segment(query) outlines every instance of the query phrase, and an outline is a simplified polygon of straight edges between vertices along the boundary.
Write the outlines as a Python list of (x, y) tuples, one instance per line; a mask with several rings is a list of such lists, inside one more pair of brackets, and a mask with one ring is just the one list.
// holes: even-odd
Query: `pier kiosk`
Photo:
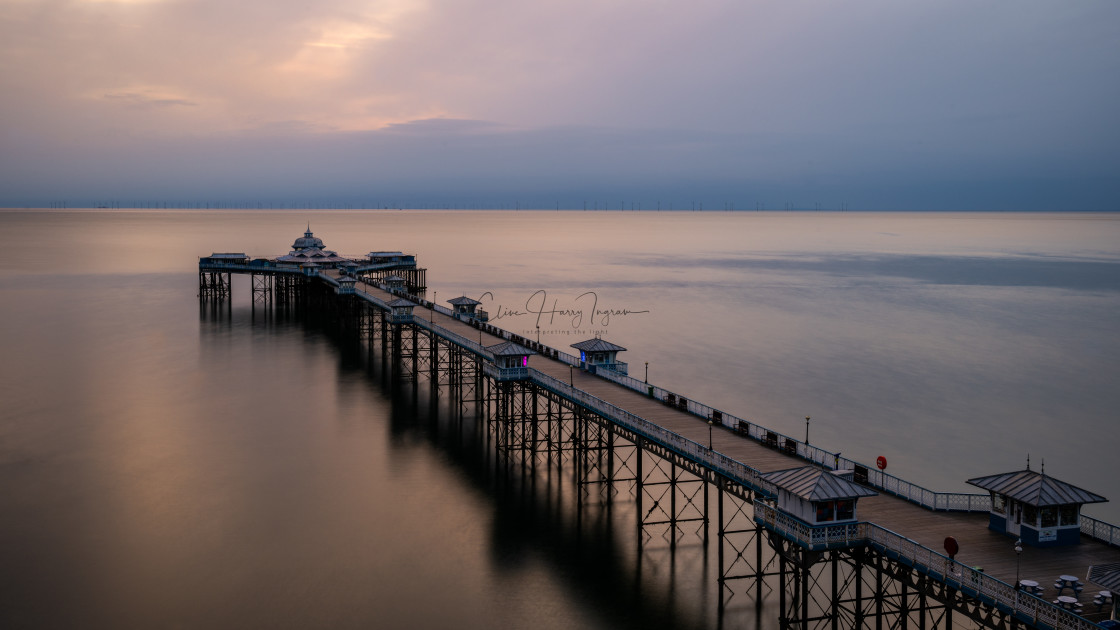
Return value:
[(512, 342), (507, 341), (486, 348), (494, 357), (493, 367), (488, 364), (484, 365), (484, 370), (488, 372), (490, 376), (500, 381), (511, 380), (519, 380), (528, 378), (528, 358), (535, 352)]
[(777, 490), (777, 508), (811, 526), (825, 526), (857, 522), (856, 502), (859, 498), (878, 495), (877, 493), (847, 480), (831, 471), (809, 466), (769, 472), (762, 475), (762, 479), (774, 485)]
[(356, 294), (356, 279), (351, 276), (341, 276), (338, 280), (338, 286), (335, 292), (340, 295), (352, 295)]
[(1105, 502), (1107, 498), (1029, 469), (1025, 470), (969, 479), (966, 483), (990, 491), (992, 504), (988, 528), (1019, 539), (1025, 544), (1038, 547), (1080, 544), (1080, 509), (1083, 504)]
[(387, 304), (391, 309), (390, 321), (393, 323), (403, 323), (412, 322), (413, 318), (413, 310), (416, 305), (411, 301), (401, 298), (397, 298)]
[(609, 369), (622, 375), (627, 375), (628, 367), (626, 363), (617, 360), (617, 353), (627, 349), (599, 338), (594, 338), (573, 344), (569, 346), (580, 351), (581, 368), (593, 373), (599, 368)]
[(472, 319), (484, 322), (488, 320), (488, 314), (476, 307), (482, 303), (478, 301), (465, 296), (461, 296), (448, 300), (448, 303), (452, 305), (456, 317), (463, 319)]
[(383, 281), (390, 291), (390, 292), (397, 291), (405, 291), (405, 279), (396, 275), (391, 275), (384, 278)]
[(307, 276), (317, 276), (319, 272), (320, 265), (314, 262), (305, 262), (300, 264), (300, 269), (303, 274)]

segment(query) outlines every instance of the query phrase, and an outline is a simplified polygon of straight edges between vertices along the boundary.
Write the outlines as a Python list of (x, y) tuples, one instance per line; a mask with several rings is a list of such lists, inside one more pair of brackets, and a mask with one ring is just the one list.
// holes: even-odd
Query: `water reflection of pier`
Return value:
[[(454, 418), (476, 417), (482, 447), (506, 477), (534, 491), (539, 480), (552, 492), (563, 493), (562, 478), (574, 489), (556, 505), (567, 505), (575, 519), (572, 532), (632, 527), (636, 570), (652, 551), (675, 555), (681, 547), (701, 548), (713, 566), (698, 569), (697, 580), (713, 579), (719, 623), (739, 618), (727, 612), (754, 608), (753, 625), (768, 617), (794, 628), (952, 627), (975, 622), (990, 627), (1087, 628), (1114, 615), (1115, 600), (1097, 606), (1094, 595), (1105, 587), (1086, 583), (1080, 614), (1052, 604), (1058, 593), (1049, 584), (1062, 573), (1087, 577), (1090, 566), (1120, 563), (1120, 529), (1075, 513), (1076, 544), (1050, 547), (1039, 537), (1017, 555), (1014, 539), (991, 530), (992, 495), (931, 492), (824, 450), (631, 378), (612, 353), (606, 366), (540, 344), (488, 324), (483, 315), (456, 303), (453, 311), (424, 298), (425, 275), (411, 256), (396, 252), (372, 252), (366, 257), (343, 257), (325, 249), (309, 230), (287, 256), (255, 260), (243, 254), (217, 254), (201, 259), (199, 292), (203, 308), (220, 309), (231, 304), (233, 274), (250, 275), (253, 307), (296, 312), (333, 330), (347, 344), (379, 359), (417, 395), (423, 379), (436, 409), (442, 404)], [(775, 483), (772, 473), (806, 466), (837, 495), (802, 501), (828, 510), (815, 514), (796, 508), (797, 492)], [(1019, 577), (1034, 579), (1045, 587), (1040, 597), (1014, 587)], [(939, 551), (946, 536), (954, 536), (961, 551), (953, 560)], [(843, 487), (875, 489), (875, 497)]]

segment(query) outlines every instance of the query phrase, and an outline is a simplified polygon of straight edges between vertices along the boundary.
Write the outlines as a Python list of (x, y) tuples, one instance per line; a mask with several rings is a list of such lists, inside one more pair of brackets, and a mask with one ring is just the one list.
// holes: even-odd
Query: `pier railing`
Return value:
[[(858, 481), (931, 510), (941, 511), (985, 512), (990, 510), (991, 500), (989, 494), (955, 493), (936, 492), (828, 451), (695, 401), (630, 376), (607, 370), (596, 370), (598, 376), (661, 401), (706, 421), (711, 420), (742, 435), (830, 469), (844, 469), (859, 470), (864, 474)], [(580, 365), (578, 358), (560, 352), (561, 360), (576, 366)]]
[(1093, 518), (1083, 514), (1080, 515), (1081, 523), (1081, 532), (1085, 535), (1112, 546), (1116, 546), (1120, 547), (1120, 527)]
[[(830, 469), (849, 469), (864, 472), (858, 481), (874, 488), (935, 511), (988, 512), (991, 506), (990, 494), (936, 492), (826, 450), (800, 441), (752, 422), (724, 412), (644, 381), (607, 369), (597, 369), (595, 375), (668, 404), (706, 421), (711, 420), (742, 435)], [(552, 358), (575, 367), (581, 367), (580, 357), (540, 344), (529, 344), (549, 353)], [(486, 327), (487, 333), (513, 341), (516, 335), (490, 324)]]
[(968, 595), (991, 603), (1037, 626), (1059, 630), (1090, 630), (1100, 628), (1096, 624), (1072, 612), (993, 577), (980, 570), (967, 566), (901, 535), (869, 522), (814, 527), (765, 503), (756, 501), (753, 507), (755, 520), (761, 525), (806, 548), (813, 550), (867, 545), (888, 556), (910, 566)]
[(498, 381), (511, 380), (518, 380), (528, 378), (529, 374), (528, 368), (522, 367), (510, 367), (502, 368), (493, 363), (483, 363), (483, 372), (488, 376)]
[(355, 295), (372, 303), (386, 311), (391, 311), (391, 309), (385, 301), (356, 287)]
[[(826, 450), (808, 444), (749, 421), (677, 395), (665, 389), (608, 369), (596, 369), (598, 376), (666, 403), (672, 399), (676, 407), (706, 421), (710, 420), (750, 438), (827, 468), (858, 471), (861, 483), (934, 511), (986, 512), (992, 507), (989, 494), (936, 492)], [(772, 489), (758, 478), (758, 471), (708, 449), (632, 414), (535, 370), (530, 370), (530, 377), (543, 385), (545, 380), (552, 381), (550, 388), (635, 431), (750, 487), (772, 493)], [(1081, 514), (1081, 530), (1084, 535), (1114, 546), (1120, 546), (1120, 527)], [(413, 323), (429, 330), (489, 361), (493, 360), (491, 354), (479, 343), (421, 318), (413, 318)], [(554, 359), (579, 368), (582, 363), (577, 356), (539, 344), (530, 344), (547, 353)], [(418, 302), (450, 317), (457, 317), (451, 309), (413, 296)], [(488, 324), (487, 333), (509, 340), (516, 335)], [(362, 291), (360, 296), (388, 311), (386, 302)], [(385, 289), (378, 282), (368, 283)], [(567, 392), (558, 391), (562, 386)]]
[(821, 526), (813, 526), (782, 511), (769, 504), (757, 501), (754, 504), (755, 521), (811, 550), (821, 550), (831, 548), (843, 548), (865, 545), (867, 537), (865, 523), (856, 522)]
[(777, 495), (773, 485), (763, 480), (759, 471), (644, 419), (530, 367), (529, 374), (534, 383), (556, 394), (569, 399), (615, 423), (631, 430), (639, 435), (700, 464), (740, 484), (771, 496)]
[(413, 323), (418, 326), (427, 329), (451, 342), (468, 350), (492, 363), (494, 356), (479, 343), (449, 330), (441, 326), (430, 321), (419, 318), (414, 318)]
[(214, 261), (208, 261), (204, 262), (200, 260), (199, 265), (199, 269), (216, 270), (274, 272), (292, 273), (295, 274), (302, 273), (298, 265), (291, 264), (267, 262), (263, 263), (238, 263)]
[(990, 602), (1040, 627), (1047, 627), (1059, 630), (1084, 630), (1099, 629), (1098, 625), (1074, 613), (995, 578), (977, 569), (964, 565), (901, 535), (871, 523), (865, 523), (868, 543), (879, 551), (896, 558), (930, 575), (970, 596)]

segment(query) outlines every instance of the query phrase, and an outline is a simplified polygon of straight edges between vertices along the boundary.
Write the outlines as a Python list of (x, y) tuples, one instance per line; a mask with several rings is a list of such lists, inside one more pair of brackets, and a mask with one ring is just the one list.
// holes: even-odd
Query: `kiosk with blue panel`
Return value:
[(989, 524), (990, 529), (1021, 540), (1025, 544), (1037, 547), (1045, 547), (1080, 544), (1080, 509), (1083, 504), (1106, 502), (1104, 497), (1030, 469), (1024, 470), (969, 479), (966, 483), (990, 491), (992, 503)]

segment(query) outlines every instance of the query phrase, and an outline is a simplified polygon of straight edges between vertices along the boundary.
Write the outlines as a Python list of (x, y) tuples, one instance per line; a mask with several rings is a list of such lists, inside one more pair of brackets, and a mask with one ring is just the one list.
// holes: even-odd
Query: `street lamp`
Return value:
[(712, 431), (714, 423), (713, 420), (709, 419), (708, 423), (709, 429), (709, 450), (713, 450), (712, 443)]
[(1015, 586), (1016, 590), (1020, 590), (1020, 574), (1021, 554), (1023, 550), (1022, 542), (1021, 538), (1016, 541), (1014, 549), (1016, 553), (1017, 560), (1016, 579)]
[(536, 341), (539, 346), (540, 340), (540, 328), (538, 324), (536, 328), (537, 337)]
[(644, 383), (648, 383), (648, 371), (649, 361), (645, 362), (645, 376)]
[(809, 446), (809, 434), (810, 416), (806, 416), (805, 418), (806, 424), (806, 431), (805, 444)]
[(570, 365), (569, 364), (570, 372), (570, 386), (574, 388), (574, 366)]

